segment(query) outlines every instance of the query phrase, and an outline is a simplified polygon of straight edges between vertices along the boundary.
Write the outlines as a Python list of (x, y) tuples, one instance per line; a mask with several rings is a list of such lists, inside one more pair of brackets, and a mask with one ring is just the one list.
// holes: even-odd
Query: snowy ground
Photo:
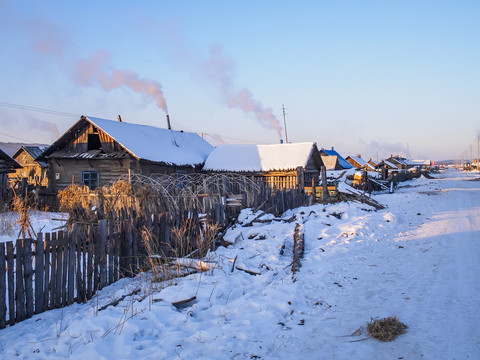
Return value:
[[(480, 283), (478, 279), (480, 272), (480, 180), (480, 174), (467, 174), (450, 170), (433, 181), (423, 178), (404, 183), (395, 194), (376, 195), (377, 200), (389, 206), (387, 210), (373, 211), (367, 205), (343, 203), (324, 207), (320, 205), (285, 213), (285, 219), (297, 214), (296, 222), (288, 223), (257, 224), (251, 227), (237, 227), (228, 233), (227, 239), (236, 243), (228, 248), (219, 248), (213, 258), (219, 265), (213, 272), (189, 276), (139, 302), (142, 293), (125, 299), (120, 305), (98, 312), (97, 308), (147, 282), (140, 278), (120, 281), (101, 291), (100, 296), (87, 303), (47, 312), (0, 331), (0, 357), (5, 358), (64, 359), (383, 359), (480, 359)], [(395, 315), (409, 327), (407, 333), (387, 344), (368, 338), (364, 330), (359, 336), (350, 335), (373, 318), (380, 318)], [(293, 231), (297, 222), (303, 225), (306, 246), (302, 265), (293, 282), (290, 269)], [(178, 310), (170, 303), (194, 296), (198, 299), (192, 306)], [(236, 266), (261, 273), (258, 277), (239, 270), (230, 271), (236, 255)], [(243, 220), (255, 216), (244, 211)]]
[[(63, 213), (46, 212), (36, 211), (30, 211), (30, 220), (31, 226), (30, 230), (32, 236), (40, 232), (48, 232), (57, 231), (65, 224), (69, 214)], [(4, 213), (0, 213), (0, 242), (14, 241), (19, 237), (20, 229), (20, 225), (18, 224), (19, 214), (14, 212), (8, 212)]]

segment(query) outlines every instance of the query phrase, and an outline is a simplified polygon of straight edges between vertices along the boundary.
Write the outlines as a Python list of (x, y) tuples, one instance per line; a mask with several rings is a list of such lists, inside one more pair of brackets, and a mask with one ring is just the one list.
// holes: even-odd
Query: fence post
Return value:
[(107, 220), (103, 219), (99, 221), (99, 251), (98, 253), (100, 257), (100, 274), (99, 272), (100, 278), (99, 289), (101, 289), (107, 285), (107, 265), (106, 248), (105, 248), (107, 237), (107, 226), (106, 221)]
[(23, 264), (23, 240), (19, 238), (16, 242), (16, 290), (15, 288), (16, 312), (15, 321), (18, 322), (25, 320), (25, 296), (24, 287)]
[(36, 314), (40, 313), (44, 311), (44, 247), (43, 234), (39, 232), (37, 236), (37, 241), (35, 245), (35, 312)]
[(68, 260), (69, 258), (68, 265), (68, 278), (67, 282), (68, 286), (67, 297), (67, 305), (73, 304), (74, 300), (75, 274), (75, 237), (77, 233), (78, 229), (78, 225), (74, 224), (71, 232), (69, 233), (68, 238), (69, 253)]
[(7, 296), (6, 287), (6, 281), (5, 272), (6, 268), (5, 263), (6, 259), (5, 254), (5, 244), (0, 242), (0, 329), (6, 328), (6, 294)]
[(322, 165), (321, 170), (322, 181), (323, 199), (323, 203), (325, 206), (328, 202), (329, 195), (328, 190), (327, 180), (326, 171), (326, 167)]
[(15, 290), (14, 267), (14, 253), (13, 242), (6, 242), (7, 258), (7, 272), (8, 294), (9, 322), (12, 326), (15, 322)]
[(24, 239), (24, 270), (25, 268), (24, 275), (25, 286), (26, 300), (26, 318), (32, 317), (34, 313), (34, 304), (33, 281), (33, 277), (34, 271), (33, 273), (32, 258), (32, 240), (29, 238)]

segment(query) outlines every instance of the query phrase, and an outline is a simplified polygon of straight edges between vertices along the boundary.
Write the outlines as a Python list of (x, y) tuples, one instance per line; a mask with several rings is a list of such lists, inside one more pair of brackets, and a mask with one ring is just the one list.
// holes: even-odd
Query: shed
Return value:
[(230, 144), (217, 146), (211, 153), (207, 159), (204, 166), (204, 171), (222, 173), (236, 173), (250, 176), (255, 180), (265, 182), (278, 189), (291, 188), (303, 188), (312, 185), (312, 181), (318, 186), (320, 170), (323, 163), (316, 144), (312, 142), (298, 143), (258, 145), (250, 144), (234, 145)]
[(353, 168), (351, 164), (344, 158), (332, 147), (331, 150), (329, 150), (322, 148), (320, 151), (320, 155), (325, 166), (327, 170), (344, 170)]
[(37, 161), (46, 147), (22, 145), (13, 155), (12, 158), (17, 161), (17, 163), (21, 165), (21, 168), (16, 170), (15, 173), (9, 174), (10, 182), (13, 188), (14, 187), (19, 184), (24, 178), (28, 185), (37, 187), (38, 186), (46, 187), (48, 183), (47, 172), (47, 163), (41, 161)]

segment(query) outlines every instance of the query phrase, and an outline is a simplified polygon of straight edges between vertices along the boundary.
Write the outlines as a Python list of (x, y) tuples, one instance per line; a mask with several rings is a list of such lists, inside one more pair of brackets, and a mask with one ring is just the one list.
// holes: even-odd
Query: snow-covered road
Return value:
[[(154, 294), (153, 298), (163, 300), (150, 305), (127, 298), (121, 305), (96, 313), (96, 308), (127, 292), (145, 279), (123, 280), (105, 289), (89, 303), (43, 313), (12, 327), (0, 331), (0, 358), (141, 359), (440, 359), (480, 359), (480, 353), (480, 236), (480, 180), (480, 174), (467, 174), (450, 170), (433, 180), (423, 178), (405, 183), (393, 194), (376, 195), (377, 200), (388, 205), (388, 210), (374, 211), (366, 205), (345, 203), (296, 209), (283, 215), (286, 219), (296, 214), (296, 223), (258, 223), (250, 227), (238, 226), (227, 234), (226, 239), (237, 242), (228, 248), (219, 248), (213, 258), (220, 266), (212, 273), (190, 276)], [(367, 337), (365, 329), (368, 320), (395, 315), (408, 326), (407, 333), (387, 344)], [(297, 222), (305, 233), (305, 252), (300, 271), (293, 278), (290, 270), (293, 231)], [(170, 304), (174, 301), (194, 296), (198, 297), (194, 306), (178, 310)], [(234, 256), (238, 267), (262, 273), (254, 277), (240, 270), (231, 271)], [(117, 327), (133, 308), (137, 315)], [(252, 219), (256, 215), (245, 211), (242, 217)]]

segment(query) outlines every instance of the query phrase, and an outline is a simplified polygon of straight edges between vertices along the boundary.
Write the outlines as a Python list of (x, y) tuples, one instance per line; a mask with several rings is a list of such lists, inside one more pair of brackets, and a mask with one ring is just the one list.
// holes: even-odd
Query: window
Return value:
[(82, 184), (89, 187), (90, 190), (94, 190), (98, 185), (99, 181), (99, 175), (98, 171), (86, 171), (82, 172)]
[(100, 138), (98, 133), (93, 133), (95, 134), (88, 134), (88, 150), (96, 150), (101, 149), (101, 143)]

